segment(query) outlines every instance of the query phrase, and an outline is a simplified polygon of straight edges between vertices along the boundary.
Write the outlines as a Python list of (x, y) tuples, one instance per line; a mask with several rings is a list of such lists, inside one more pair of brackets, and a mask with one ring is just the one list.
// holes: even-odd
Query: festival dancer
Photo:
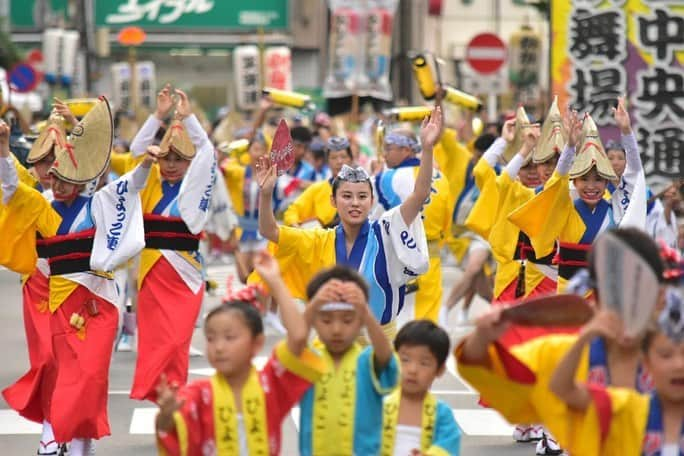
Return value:
[[(59, 443), (71, 442), (70, 455), (94, 454), (94, 441), (111, 433), (107, 417), (108, 371), (117, 325), (118, 313), (115, 305), (118, 293), (111, 272), (139, 252), (143, 245), (143, 230), (138, 192), (144, 187), (154, 157), (148, 155), (136, 169), (94, 193), (83, 194), (86, 186), (106, 171), (112, 144), (112, 121), (108, 103), (102, 98), (74, 129), (71, 141), (54, 148), (55, 159), (49, 171), (54, 202), (50, 202), (39, 192), (19, 182), (7, 148), (8, 127), (0, 124), (0, 179), (2, 183), (4, 208), (0, 217), (0, 236), (13, 246), (2, 264), (10, 269), (22, 273), (32, 273), (39, 255), (47, 259), (49, 267), (49, 295), (47, 304), (50, 314), (53, 365), (41, 371), (34, 382), (41, 382), (40, 388), (30, 384), (17, 384), (7, 402), (14, 407), (13, 398), (26, 397), (21, 387), (34, 388), (41, 393), (41, 400), (30, 401), (31, 409), (23, 409), (26, 415), (39, 422), (47, 421), (54, 432), (54, 440)], [(57, 455), (63, 448), (52, 448)]]
[(226, 161), (221, 165), (227, 189), (238, 217), (239, 228), (237, 232), (238, 248), (235, 252), (236, 266), (240, 282), (246, 283), (248, 275), (254, 270), (253, 259), (258, 252), (266, 248), (267, 242), (258, 232), (258, 213), (259, 187), (255, 177), (254, 166), (258, 158), (265, 154), (267, 150), (267, 141), (261, 131), (256, 131), (251, 137), (248, 149), (249, 162), (244, 166), (235, 160)]
[(423, 152), (420, 169), (413, 192), (401, 205), (386, 212), (376, 221), (370, 222), (368, 218), (373, 202), (373, 191), (369, 176), (363, 169), (343, 166), (333, 183), (331, 202), (338, 212), (341, 223), (334, 229), (306, 229), (278, 226), (271, 205), (271, 196), (276, 182), (276, 169), (265, 156), (257, 165), (257, 177), (262, 188), (259, 211), (259, 228), (262, 235), (277, 245), (276, 255), (286, 276), (286, 282), (295, 297), (304, 299), (305, 284), (322, 268), (336, 264), (344, 264), (360, 271), (370, 285), (370, 303), (374, 315), (392, 339), (396, 331), (396, 317), (403, 307), (406, 283), (427, 270), (429, 264), (426, 238), (419, 213), (430, 192), (432, 172), (432, 148), (441, 134), (442, 122), (441, 108), (437, 107), (429, 119), (425, 120), (421, 129)]
[(298, 313), (296, 306), (280, 276), (277, 261), (265, 252), (260, 252), (255, 259), (255, 267), (268, 286), (281, 311), (287, 331), (286, 339), (278, 344), (268, 362), (259, 372), (252, 366), (252, 359), (263, 347), (265, 341), (263, 325), (258, 310), (249, 303), (237, 300), (222, 303), (208, 314), (204, 323), (208, 360), (217, 371), (210, 379), (195, 381), (177, 391), (178, 385), (169, 384), (164, 375), (157, 389), (160, 409), (156, 422), (160, 454), (175, 456), (186, 455), (197, 456), (210, 454), (241, 455), (280, 455), (282, 423), (298, 400), (325, 371), (325, 365), (321, 356), (306, 348), (310, 325), (308, 320)]
[[(568, 421), (560, 417), (566, 407), (550, 393), (549, 384), (554, 371), (561, 358), (578, 339), (578, 335), (550, 334), (507, 348), (499, 342), (500, 336), (506, 331), (508, 323), (501, 319), (502, 307), (495, 307), (476, 321), (476, 330), (465, 338), (455, 351), (459, 374), (482, 395), (482, 399), (512, 423), (543, 423), (562, 444), (567, 444)], [(577, 378), (599, 384), (633, 388), (642, 392), (650, 392), (654, 384), (641, 364), (640, 343), (642, 339), (638, 337), (623, 341), (601, 338), (593, 338), (588, 348), (583, 351)], [(655, 275), (664, 281), (664, 264), (655, 242), (643, 231), (634, 228), (614, 229), (613, 234), (627, 245), (646, 262)], [(594, 265), (590, 263), (589, 268), (590, 283), (595, 283), (596, 277)], [(548, 436), (538, 447), (549, 447)], [(598, 302), (599, 309), (605, 304)], [(571, 454), (592, 454), (580, 452)]]
[(339, 219), (336, 208), (330, 203), (331, 199), (334, 176), (337, 176), (343, 165), (351, 165), (353, 161), (351, 146), (348, 139), (344, 137), (335, 136), (328, 139), (324, 150), (327, 164), (333, 177), (315, 182), (306, 189), (285, 211), (283, 219), (285, 225), (294, 227), (316, 223), (320, 226), (328, 228), (333, 227), (339, 223)]
[[(684, 346), (684, 329), (681, 318), (684, 308), (684, 285), (669, 287), (666, 296), (666, 305), (658, 320), (648, 331), (642, 340), (643, 364), (650, 374), (655, 390), (646, 393), (623, 387), (587, 383), (577, 375), (583, 354), (588, 344), (598, 336), (618, 343), (623, 336), (622, 323), (617, 315), (611, 312), (599, 312), (583, 329), (578, 338), (559, 363), (549, 383), (550, 389), (566, 406), (556, 418), (571, 423), (568, 427), (567, 448), (574, 454), (600, 454), (605, 456), (642, 455), (681, 456), (684, 452)], [(684, 274), (684, 265), (680, 265), (680, 274)]]
[[(437, 170), (433, 170), (430, 195), (422, 210), (422, 215), (428, 246), (430, 265), (428, 271), (417, 279), (418, 289), (415, 296), (414, 314), (409, 318), (428, 319), (436, 322), (442, 305), (442, 276), (441, 247), (446, 237), (450, 234), (452, 209), (449, 183), (444, 175)], [(401, 204), (412, 193), (421, 162), (417, 155), (421, 151), (421, 147), (412, 131), (397, 129), (384, 136), (384, 157), (387, 168), (376, 175), (373, 180), (379, 210), (384, 212)]]
[[(304, 395), (300, 404), (300, 428), (299, 448), (301, 456), (366, 455), (377, 455), (381, 448), (382, 426), (382, 398), (395, 389), (399, 381), (399, 366), (389, 341), (372, 311), (368, 285), (358, 272), (346, 266), (337, 265), (319, 272), (307, 285), (307, 317), (315, 329), (319, 339), (315, 346), (322, 356), (326, 365), (326, 373)], [(362, 349), (358, 341), (362, 327), (366, 328), (370, 345)]]
[(446, 368), (446, 361), (449, 354), (450, 342), (447, 332), (431, 321), (425, 320), (416, 320), (408, 323), (399, 331), (393, 345), (399, 358), (402, 375), (400, 387), (385, 398), (383, 406), (383, 425), (382, 456), (422, 454), (440, 456), (459, 456), (461, 432), (450, 407), (444, 402), (434, 397), (430, 390), (435, 379), (443, 374)]
[[(645, 193), (639, 196), (633, 195), (635, 187), (628, 183), (624, 189), (617, 189), (613, 194), (610, 202), (603, 198), (608, 182), (617, 178), (603, 149), (596, 125), (590, 116), (586, 116), (581, 134), (579, 130), (580, 121), (576, 112), (572, 112), (568, 121), (568, 143), (561, 156), (554, 174), (539, 194), (509, 215), (509, 220), (529, 236), (536, 255), (541, 258), (553, 253), (558, 241), (558, 258), (559, 270), (557, 290), (563, 292), (568, 280), (581, 268), (586, 266), (587, 252), (597, 235), (609, 228), (620, 224), (629, 205), (623, 206), (621, 202), (628, 195), (645, 200)], [(613, 108), (615, 120), (622, 133), (622, 142), (638, 170), (643, 173), (635, 136), (632, 130), (629, 115), (621, 97), (617, 108)], [(578, 196), (573, 202), (569, 187), (570, 179), (574, 183)], [(576, 145), (580, 149), (575, 156)], [(641, 229), (645, 226), (645, 215)]]
[(476, 292), (489, 302), (492, 298), (491, 270), (491, 248), (485, 239), (468, 229), (465, 223), (468, 216), (480, 195), (472, 171), (482, 155), (496, 139), (492, 134), (483, 134), (474, 141), (472, 153), (458, 142), (454, 131), (447, 129), (436, 149), (435, 157), (440, 169), (446, 177), (451, 188), (452, 204), (451, 231), (447, 238), (447, 245), (463, 270), (463, 274), (453, 286), (441, 310), (440, 321), (445, 322), (451, 309), (461, 298), (465, 299), (462, 308), (458, 314), (458, 323), (466, 323), (469, 309)]
[(160, 118), (164, 118), (174, 106), (169, 88), (165, 87), (158, 96), (157, 116), (151, 114), (131, 144), (132, 155), (139, 156), (149, 149), (159, 156), (158, 165), (153, 167), (148, 183), (141, 195), (145, 224), (145, 248), (140, 257), (138, 284), (139, 288), (137, 317), (138, 331), (138, 354), (131, 398), (154, 400), (156, 396), (155, 388), (163, 372), (171, 383), (183, 384), (187, 381), (190, 343), (204, 293), (204, 281), (202, 273), (202, 259), (199, 252), (199, 236), (207, 220), (214, 181), (215, 165), (214, 149), (206, 133), (193, 113), (186, 94), (177, 88), (178, 102), (175, 108), (175, 117), (158, 147), (150, 145), (160, 125)]
[[(40, 403), (50, 392), (42, 390), (43, 383), (40, 379), (53, 366), (50, 327), (50, 315), (48, 311), (49, 289), (49, 266), (46, 258), (39, 257), (33, 272), (22, 277), (22, 296), (23, 318), (30, 366), (29, 371), (12, 385), (3, 390), (4, 399), (22, 416), (32, 421), (41, 422), (43, 427), (37, 455), (57, 454), (60, 445), (55, 441), (51, 425), (44, 417)], [(53, 112), (49, 118), (47, 124), (32, 146), (26, 159), (27, 163), (32, 164), (40, 180), (36, 180), (15, 158), (14, 163), (19, 180), (29, 187), (45, 189), (43, 195), (51, 202), (49, 169), (54, 161), (54, 150), (67, 143), (64, 118)]]

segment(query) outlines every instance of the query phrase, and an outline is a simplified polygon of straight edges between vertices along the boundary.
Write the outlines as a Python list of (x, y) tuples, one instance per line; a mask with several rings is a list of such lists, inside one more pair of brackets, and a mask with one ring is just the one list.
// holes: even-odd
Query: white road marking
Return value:
[(453, 409), (454, 417), (465, 434), (472, 436), (511, 436), (513, 432), (514, 427), (507, 422), (500, 414), (493, 410), (489, 409), (485, 410), (471, 409)]
[(129, 429), (129, 433), (135, 435), (153, 435), (155, 432), (155, 418), (159, 408), (134, 408)]
[(25, 434), (42, 434), (42, 425), (25, 419), (13, 410), (9, 410), (0, 410), (0, 435)]

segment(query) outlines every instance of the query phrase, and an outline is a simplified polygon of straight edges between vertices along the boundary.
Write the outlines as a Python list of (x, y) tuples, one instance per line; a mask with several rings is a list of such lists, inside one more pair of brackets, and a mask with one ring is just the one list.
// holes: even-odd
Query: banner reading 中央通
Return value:
[(562, 109), (569, 104), (582, 112), (590, 112), (599, 127), (603, 141), (620, 138), (611, 113), (619, 95), (628, 94), (628, 107), (639, 144), (648, 181), (669, 181), (684, 175), (684, 6), (681, 2), (636, 0), (580, 1), (552, 0), (551, 18), (552, 38), (551, 69), (552, 93), (558, 95)]

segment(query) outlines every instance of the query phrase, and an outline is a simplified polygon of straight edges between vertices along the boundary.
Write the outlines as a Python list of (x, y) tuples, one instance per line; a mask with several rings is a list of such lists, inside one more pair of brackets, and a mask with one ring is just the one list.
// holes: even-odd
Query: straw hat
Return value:
[(105, 97), (101, 97), (97, 103), (72, 130), (70, 143), (66, 143), (65, 147), (55, 150), (55, 160), (50, 171), (62, 180), (76, 184), (85, 184), (99, 177), (108, 169), (113, 137), (113, 123), (109, 103)]
[(569, 175), (571, 179), (583, 176), (589, 172), (592, 167), (596, 167), (599, 176), (609, 180), (617, 180), (617, 176), (606, 154), (600, 138), (597, 126), (589, 114), (584, 121), (581, 140)]
[(516, 111), (514, 140), (507, 144), (507, 145), (502, 156), (505, 163), (507, 163), (521, 150), (524, 140), (524, 134), (523, 129), (531, 125), (529, 119), (523, 106), (520, 106)]
[(183, 124), (180, 120), (174, 120), (170, 125), (161, 141), (159, 157), (165, 157), (170, 152), (171, 148), (184, 159), (191, 160), (196, 155), (196, 150)]
[(66, 135), (66, 122), (64, 118), (55, 112), (53, 112), (48, 119), (42, 130), (32, 146), (26, 159), (27, 163), (32, 164), (44, 159), (51, 151), (57, 154), (58, 150), (64, 148), (67, 142)]
[(555, 96), (542, 127), (541, 134), (541, 140), (533, 155), (533, 159), (534, 163), (543, 163), (554, 157), (554, 155), (559, 155), (567, 142), (567, 134), (563, 127), (561, 114), (557, 102), (557, 96)]

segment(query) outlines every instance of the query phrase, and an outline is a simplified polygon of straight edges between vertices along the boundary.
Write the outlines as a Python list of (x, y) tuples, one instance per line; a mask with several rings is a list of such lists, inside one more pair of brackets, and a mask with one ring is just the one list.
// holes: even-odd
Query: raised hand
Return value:
[(581, 136), (582, 130), (582, 121), (577, 111), (568, 109), (567, 115), (563, 118), (563, 124), (566, 131), (568, 135), (568, 145), (571, 147), (575, 147), (578, 143)]
[(309, 305), (313, 312), (318, 312), (323, 305), (333, 302), (343, 302), (343, 295), (342, 291), (343, 282), (337, 279), (331, 279), (319, 288), (315, 295), (310, 300)]
[(498, 307), (492, 309), (481, 316), (475, 321), (476, 330), (474, 334), (485, 346), (497, 340), (505, 331), (509, 327), (508, 322), (501, 318), (502, 307)]
[(420, 136), (423, 150), (431, 149), (439, 139), (442, 133), (443, 127), (443, 119), (441, 107), (437, 106), (432, 112), (429, 118), (424, 119), (421, 127)]
[(146, 149), (146, 153), (142, 163), (143, 168), (150, 168), (153, 164), (157, 162), (160, 150), (158, 146), (151, 145)]
[(618, 104), (617, 108), (612, 108), (613, 114), (617, 125), (621, 131), (622, 134), (628, 134), (632, 132), (631, 126), (631, 122), (629, 114), (625, 106), (625, 97), (618, 97)]
[(516, 120), (515, 118), (511, 118), (504, 123), (501, 136), (507, 143), (511, 143), (514, 139), (515, 135), (515, 126)]
[(276, 259), (271, 254), (266, 251), (259, 251), (254, 258), (254, 268), (265, 281), (270, 284), (280, 279), (281, 275), (279, 265)]
[(270, 194), (273, 192), (277, 179), (276, 165), (272, 164), (267, 155), (263, 155), (257, 159), (255, 165), (257, 182), (262, 192), (266, 192)]
[(167, 83), (157, 95), (157, 104), (155, 114), (156, 117), (161, 120), (166, 118), (173, 107), (174, 106), (174, 102), (171, 91), (171, 85)]
[(366, 298), (363, 292), (359, 287), (359, 286), (352, 282), (343, 282), (341, 286), (342, 297), (342, 301), (353, 305), (364, 323), (366, 322), (368, 318), (374, 318), (370, 314), (370, 309)]
[(541, 134), (540, 126), (538, 123), (523, 127), (523, 144), (522, 151), (523, 155), (527, 156), (536, 146)]
[(180, 89), (175, 89), (175, 92), (178, 97), (178, 101), (176, 107), (176, 117), (178, 120), (182, 120), (191, 115), (192, 115), (192, 110), (189, 99), (186, 93)]
[(178, 385), (170, 385), (165, 374), (162, 374), (160, 381), (156, 388), (157, 396), (157, 402), (159, 406), (159, 414), (157, 417), (157, 428), (162, 431), (167, 431), (173, 428), (174, 425), (173, 414), (183, 406), (185, 401), (184, 399), (178, 400), (177, 395)]
[(61, 100), (57, 98), (53, 98), (54, 102), (53, 103), (53, 109), (69, 123), (73, 126), (78, 125), (78, 120), (74, 115), (66, 104), (66, 103)]
[(599, 336), (612, 340), (619, 340), (623, 335), (623, 324), (619, 316), (614, 311), (604, 310), (599, 310), (594, 316), (581, 330), (581, 334), (590, 339)]
[(10, 151), (9, 147), (10, 131), (10, 126), (0, 119), (0, 157), (4, 158), (9, 157)]

